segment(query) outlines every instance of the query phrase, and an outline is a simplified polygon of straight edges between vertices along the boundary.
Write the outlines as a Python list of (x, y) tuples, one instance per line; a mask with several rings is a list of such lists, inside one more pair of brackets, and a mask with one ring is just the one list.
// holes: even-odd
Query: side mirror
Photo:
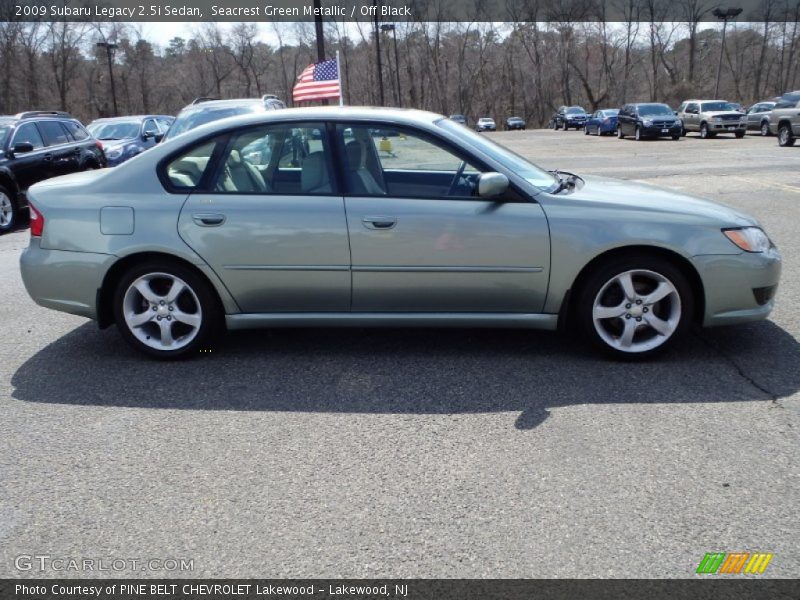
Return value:
[(150, 130), (148, 130), (144, 132), (142, 136), (143, 140), (147, 140), (151, 138), (156, 138), (158, 134), (154, 131)]
[(678, 111), (673, 111), (673, 114), (676, 116), (678, 116)]
[(506, 192), (510, 183), (508, 177), (500, 173), (494, 172), (482, 173), (478, 180), (478, 195), (483, 198), (494, 198)]
[(156, 144), (157, 143), (160, 143), (162, 140), (165, 134), (163, 133), (159, 133), (154, 135)]
[(34, 146), (29, 142), (19, 142), (14, 145), (13, 149), (13, 153), (17, 154), (18, 153), (26, 153), (30, 152), (34, 150)]

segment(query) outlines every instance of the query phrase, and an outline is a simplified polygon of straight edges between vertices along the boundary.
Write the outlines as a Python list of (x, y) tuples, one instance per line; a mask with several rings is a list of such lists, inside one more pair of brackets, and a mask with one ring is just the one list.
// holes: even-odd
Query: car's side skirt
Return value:
[(248, 313), (226, 315), (226, 324), (228, 329), (270, 328), (275, 327), (429, 327), (489, 327), (528, 328), (548, 330), (557, 330), (558, 314), (518, 313), (278, 313), (258, 314)]

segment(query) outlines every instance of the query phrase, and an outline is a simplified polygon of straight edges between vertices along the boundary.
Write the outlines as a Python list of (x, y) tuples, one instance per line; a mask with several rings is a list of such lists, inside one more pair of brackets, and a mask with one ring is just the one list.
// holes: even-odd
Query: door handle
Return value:
[(191, 216), (193, 220), (197, 225), (206, 227), (211, 226), (218, 226), (223, 224), (226, 219), (225, 215), (212, 213), (196, 213)]
[(390, 216), (365, 216), (362, 220), (363, 225), (369, 229), (380, 230), (386, 230), (394, 228), (397, 223), (397, 218)]
[(53, 155), (49, 153), (43, 156), (43, 160), (47, 161), (51, 161), (53, 157)]

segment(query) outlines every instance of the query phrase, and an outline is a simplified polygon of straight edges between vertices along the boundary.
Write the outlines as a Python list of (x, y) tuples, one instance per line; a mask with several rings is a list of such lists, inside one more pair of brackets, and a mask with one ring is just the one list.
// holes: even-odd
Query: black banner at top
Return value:
[(441, 22), (561, 22), (565, 24), (594, 21), (617, 22), (688, 22), (734, 20), (752, 22), (797, 21), (800, 16), (800, 6), (795, 2), (776, 2), (772, 0), (737, 0), (723, 7), (715, 0), (699, 0), (695, 2), (674, 2), (670, 0), (321, 0), (317, 9), (313, 0), (2, 0), (6, 6), (4, 20), (158, 22), (206, 21), (233, 22), (290, 22), (313, 21), (318, 13), (323, 19), (342, 22), (355, 21)]

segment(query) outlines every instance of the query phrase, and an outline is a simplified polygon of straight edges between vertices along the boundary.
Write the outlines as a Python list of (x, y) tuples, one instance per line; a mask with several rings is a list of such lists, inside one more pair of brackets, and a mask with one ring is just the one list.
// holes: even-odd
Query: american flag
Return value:
[(293, 102), (300, 102), (336, 98), (340, 97), (341, 89), (337, 62), (336, 58), (311, 64), (302, 71), (293, 90)]

